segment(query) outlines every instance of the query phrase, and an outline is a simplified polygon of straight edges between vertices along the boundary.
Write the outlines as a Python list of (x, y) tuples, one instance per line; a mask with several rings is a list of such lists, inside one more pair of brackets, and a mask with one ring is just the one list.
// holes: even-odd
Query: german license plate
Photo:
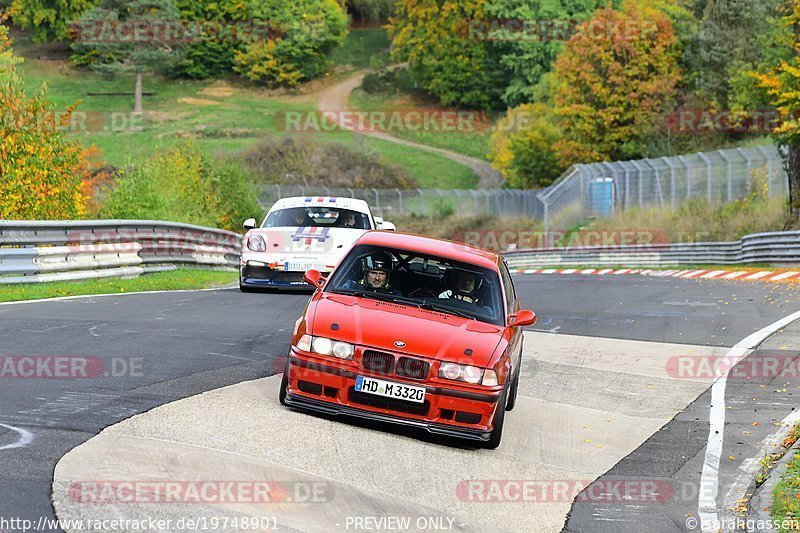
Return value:
[(325, 266), (323, 263), (303, 262), (288, 262), (288, 260), (285, 264), (285, 271), (300, 272), (305, 272), (308, 270), (314, 269), (322, 272), (325, 270)]
[(417, 403), (424, 403), (426, 389), (423, 387), (407, 385), (364, 376), (358, 376), (356, 380), (355, 390), (359, 392), (385, 397), (409, 401)]

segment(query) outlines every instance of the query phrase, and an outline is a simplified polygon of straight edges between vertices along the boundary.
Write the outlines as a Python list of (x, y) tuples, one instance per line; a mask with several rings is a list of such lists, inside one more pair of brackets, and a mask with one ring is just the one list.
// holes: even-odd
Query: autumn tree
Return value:
[(406, 0), (399, 3), (388, 27), (393, 43), (392, 58), (399, 62), (408, 62), (411, 76), (423, 89), (436, 96), (443, 105), (453, 105), (489, 109), (498, 107), (504, 90), (503, 71), (497, 57), (492, 55), (480, 27), (481, 21), (488, 20), (485, 10), (486, 0)]
[(554, 101), (564, 137), (554, 146), (563, 164), (588, 161), (629, 159), (647, 154), (649, 138), (657, 131), (665, 127), (665, 115), (672, 106), (680, 76), (675, 35), (669, 18), (659, 10), (628, 1), (621, 12), (608, 8), (598, 10), (590, 21), (582, 25), (566, 45), (556, 61), (554, 71)]
[(536, 87), (543, 75), (549, 72), (564, 43), (568, 40), (578, 22), (587, 20), (597, 8), (618, 4), (619, 0), (612, 2), (605, 0), (559, 0), (544, 2), (537, 0), (487, 0), (485, 8), (487, 19), (486, 29), (487, 45), (503, 70), (503, 76), (494, 81), (503, 86), (502, 100), (507, 105), (514, 106), (535, 100)]
[(9, 13), (0, 12), (0, 79), (9, 76), (14, 65), (15, 65), (22, 61), (14, 55), (11, 47), (12, 41), (8, 35), (8, 30), (5, 24), (9, 17)]
[(789, 180), (790, 208), (793, 218), (800, 218), (800, 0), (792, 0), (790, 9), (783, 22), (793, 40), (794, 57), (790, 60), (785, 60), (769, 72), (755, 75), (761, 86), (766, 89), (775, 107), (779, 112), (782, 118), (781, 124), (774, 130), (773, 135), (777, 142), (785, 147), (785, 164)]
[(554, 144), (560, 139), (560, 132), (554, 120), (552, 110), (544, 103), (522, 105), (509, 111), (497, 124), (491, 138), (489, 158), (495, 168), (502, 172), (507, 186), (513, 188), (539, 188), (548, 186), (554, 182), (565, 169), (553, 149)]
[(51, 40), (66, 41), (69, 34), (70, 24), (76, 20), (88, 10), (97, 5), (99, 0), (13, 0), (12, 7), (15, 11), (14, 22), (24, 29), (29, 30), (35, 42), (40, 43)]
[(729, 109), (734, 100), (743, 100), (742, 91), (749, 89), (741, 84), (748, 79), (747, 72), (759, 66), (774, 53), (773, 47), (772, 22), (777, 13), (777, 9), (783, 0), (696, 0), (690, 4), (700, 24), (693, 33), (686, 38), (686, 50), (683, 63), (690, 77), (691, 88), (700, 99), (713, 109)]
[(5, 26), (0, 23), (0, 108), (0, 205), (0, 219), (66, 219), (82, 217), (85, 209), (85, 199), (80, 190), (86, 160), (81, 145), (67, 139), (62, 127), (69, 119), (71, 108), (60, 114), (54, 113), (52, 104), (47, 100), (44, 87), (31, 97), (26, 94), (22, 75), (14, 64), (20, 62), (13, 58)]
[(174, 25), (179, 22), (179, 12), (174, 0), (103, 0), (99, 6), (85, 13), (78, 23), (77, 37), (73, 45), (76, 62), (85, 64), (107, 76), (130, 72), (135, 74), (135, 96), (134, 113), (143, 112), (143, 74), (149, 70), (165, 69), (180, 61), (181, 35)]
[(347, 34), (348, 18), (342, 6), (335, 0), (261, 0), (252, 3), (252, 15), (255, 20), (265, 21), (274, 25), (277, 33), (247, 44), (244, 51), (238, 52), (234, 58), (235, 70), (253, 81), (259, 81), (271, 86), (278, 85), (293, 86), (321, 75), (329, 65), (329, 54), (344, 41)]

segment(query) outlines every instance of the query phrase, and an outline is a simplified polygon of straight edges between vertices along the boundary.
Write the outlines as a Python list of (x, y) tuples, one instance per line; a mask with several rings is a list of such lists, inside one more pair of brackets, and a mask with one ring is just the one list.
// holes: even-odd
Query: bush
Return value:
[(423, 89), (436, 96), (442, 104), (487, 109), (491, 109), (499, 103), (503, 92), (503, 68), (484, 41), (468, 38), (468, 22), (486, 19), (484, 0), (462, 0), (458, 2), (447, 0), (406, 0), (399, 3), (395, 14), (390, 21), (388, 29), (393, 42), (392, 58), (399, 62), (408, 62), (411, 75)]
[(253, 4), (253, 19), (268, 21), (279, 26), (282, 35), (248, 44), (245, 50), (234, 54), (235, 70), (253, 81), (259, 81), (271, 86), (285, 85), (292, 86), (321, 75), (329, 65), (328, 54), (344, 41), (347, 31), (348, 19), (342, 7), (334, 0), (297, 0), (291, 3), (280, 0), (267, 0)]
[(206, 28), (209, 36), (186, 45), (184, 58), (177, 67), (175, 74), (196, 79), (203, 79), (222, 76), (233, 71), (235, 53), (244, 51), (245, 39), (231, 31), (227, 31), (230, 26), (237, 30), (237, 24), (252, 20), (250, 3), (239, 0), (177, 0), (176, 4), (181, 14), (181, 20), (188, 25), (197, 25)]
[[(13, 65), (18, 62), (11, 53), (10, 44), (5, 38), (5, 28), (0, 20), (0, 60), (5, 68), (0, 79), (0, 219), (73, 219), (82, 217), (85, 212), (85, 198), (81, 192), (82, 176), (87, 164), (87, 157), (79, 143), (67, 139), (64, 132), (59, 128), (61, 118), (54, 115), (53, 106), (47, 99), (44, 87), (33, 96), (26, 96), (23, 77)], [(68, 120), (74, 106), (66, 112), (64, 120)]]
[(263, 139), (256, 148), (245, 153), (243, 157), (246, 168), (251, 172), (257, 182), (265, 184), (273, 183), (295, 185), (367, 188), (413, 188), (417, 185), (404, 169), (387, 164), (362, 144), (353, 148), (337, 143), (321, 143), (295, 137), (282, 138), (270, 136)]
[(39, 44), (49, 40), (56, 40), (63, 41), (67, 39), (71, 23), (97, 4), (100, 0), (13, 0), (11, 4), (14, 11), (14, 23), (26, 30), (30, 30), (34, 42)]
[(517, 108), (511, 110), (497, 125), (491, 139), (489, 158), (495, 168), (502, 172), (507, 186), (514, 188), (539, 188), (549, 186), (564, 172), (565, 166), (560, 163), (552, 147), (561, 137), (550, 108), (544, 104), (525, 104)]
[(373, 23), (386, 21), (394, 12), (398, 0), (350, 0), (348, 3), (350, 8), (350, 12), (354, 18), (363, 22), (369, 22)]
[(242, 172), (232, 163), (215, 161), (202, 154), (193, 144), (189, 143), (160, 152), (143, 164), (130, 166), (120, 172), (119, 178), (107, 192), (106, 199), (99, 213), (104, 218), (166, 220), (239, 231), (241, 221), (251, 217), (259, 217), (262, 211), (256, 200), (255, 193)]

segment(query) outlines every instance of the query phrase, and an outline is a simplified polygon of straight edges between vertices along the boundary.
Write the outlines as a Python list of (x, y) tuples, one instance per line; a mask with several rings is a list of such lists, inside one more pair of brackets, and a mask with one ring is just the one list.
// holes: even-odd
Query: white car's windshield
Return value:
[(371, 229), (368, 215), (356, 211), (333, 207), (317, 207), (311, 206), (282, 209), (270, 213), (262, 226), (263, 228), (284, 227), (333, 227), (366, 230)]

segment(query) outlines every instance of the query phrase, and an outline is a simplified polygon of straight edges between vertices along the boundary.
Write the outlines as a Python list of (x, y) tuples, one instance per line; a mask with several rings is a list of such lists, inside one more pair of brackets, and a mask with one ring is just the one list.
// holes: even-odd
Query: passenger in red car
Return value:
[(440, 298), (448, 299), (447, 298), (460, 300), (471, 304), (480, 305), (479, 298), (476, 293), (482, 284), (482, 280), (478, 281), (474, 273), (461, 270), (457, 270), (455, 277), (455, 290), (448, 290), (439, 295)]

